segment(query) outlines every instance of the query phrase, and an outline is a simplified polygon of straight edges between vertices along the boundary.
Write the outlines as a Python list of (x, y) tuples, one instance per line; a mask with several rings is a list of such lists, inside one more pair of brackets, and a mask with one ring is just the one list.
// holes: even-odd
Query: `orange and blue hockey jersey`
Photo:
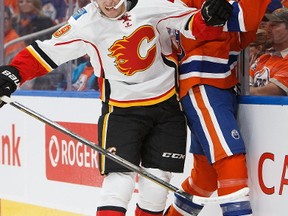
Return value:
[[(179, 40), (179, 46), (177, 47), (180, 64), (179, 72), (180, 86), (180, 97), (185, 96), (190, 88), (196, 85), (205, 84), (217, 87), (217, 88), (226, 89), (234, 87), (238, 82), (236, 71), (238, 56), (240, 52), (248, 46), (251, 42), (255, 40), (257, 28), (265, 13), (267, 6), (270, 2), (270, 0), (241, 0), (237, 1), (229, 1), (233, 6), (233, 14), (224, 27), (227, 32), (223, 32), (220, 37), (215, 40), (208, 41), (198, 40), (192, 40), (187, 38), (181, 34), (176, 36)], [(205, 0), (182, 0), (187, 6), (200, 8), (204, 1)]]

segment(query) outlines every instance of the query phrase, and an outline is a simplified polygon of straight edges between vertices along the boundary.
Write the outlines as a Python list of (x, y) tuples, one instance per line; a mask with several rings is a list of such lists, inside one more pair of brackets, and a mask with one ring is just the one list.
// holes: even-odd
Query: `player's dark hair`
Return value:
[(127, 0), (127, 10), (129, 11), (133, 9), (136, 5), (138, 1), (139, 0)]

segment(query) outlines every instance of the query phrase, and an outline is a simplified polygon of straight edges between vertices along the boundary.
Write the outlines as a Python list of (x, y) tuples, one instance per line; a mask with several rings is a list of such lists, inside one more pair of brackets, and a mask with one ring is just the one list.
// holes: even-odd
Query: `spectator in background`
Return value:
[[(6, 44), (11, 41), (15, 39), (19, 38), (19, 36), (16, 32), (14, 28), (12, 26), (12, 14), (9, 7), (5, 6), (4, 11), (4, 44)], [(19, 43), (15, 43), (7, 47), (4, 52), (4, 60), (6, 64), (10, 63), (11, 60), (17, 52), (18, 53), (21, 49), (25, 48), (25, 43), (23, 42), (17, 42)]]
[(262, 20), (259, 25), (258, 28), (259, 29), (265, 30), (267, 33), (267, 31), (269, 27), (269, 23), (266, 21)]
[(260, 56), (250, 68), (250, 95), (281, 95), (286, 96), (288, 92), (288, 30), (288, 8), (281, 8), (276, 10), (271, 14), (266, 14), (265, 18), (269, 20), (269, 30), (268, 28), (269, 39), (275, 51), (272, 53), (267, 53)]
[(249, 54), (250, 54), (249, 58), (249, 62), (250, 66), (252, 65), (259, 56), (265, 53), (268, 48), (270, 48), (270, 44), (268, 42), (267, 44), (268, 36), (267, 31), (263, 29), (258, 29), (256, 34), (256, 38), (249, 46)]
[(13, 16), (14, 16), (19, 13), (18, 0), (5, 0), (5, 6), (9, 7), (11, 11), (12, 15)]
[[(22, 36), (43, 30), (53, 26), (55, 24), (54, 23), (51, 18), (50, 18), (43, 14), (41, 0), (19, 0), (19, 13), (15, 18), (14, 16), (13, 25), (15, 29), (20, 36)], [(33, 41), (36, 39), (43, 40), (48, 39), (51, 37), (51, 33), (47, 33), (31, 40), (27, 40), (25, 41), (26, 45), (28, 45)]]
[(68, 5), (67, 5), (65, 0), (42, 0), (42, 9), (44, 14), (52, 19), (57, 24), (62, 22), (65, 21), (67, 12)]
[(77, 91), (97, 90), (99, 90), (98, 85), (97, 79), (95, 75), (94, 74), (94, 70), (89, 60), (88, 61), (80, 64), (77, 67), (73, 72), (72, 75), (72, 90)]

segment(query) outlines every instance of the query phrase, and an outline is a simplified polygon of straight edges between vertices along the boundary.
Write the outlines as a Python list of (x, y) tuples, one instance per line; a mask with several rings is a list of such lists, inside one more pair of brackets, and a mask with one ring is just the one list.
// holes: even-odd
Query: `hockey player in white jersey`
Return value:
[[(0, 96), (9, 96), (16, 90), (18, 86), (28, 80), (47, 74), (60, 65), (68, 61), (88, 54), (96, 76), (99, 77), (99, 84), (102, 103), (102, 114), (99, 119), (98, 126), (99, 143), (103, 148), (110, 149), (121, 157), (135, 164), (142, 167), (163, 180), (169, 182), (172, 172), (182, 172), (186, 147), (186, 122), (177, 97), (175, 74), (177, 63), (173, 55), (167, 29), (176, 29), (189, 38), (210, 40), (218, 36), (222, 31), (222, 26), (230, 16), (232, 8), (226, 0), (208, 0), (199, 11), (193, 8), (189, 8), (179, 3), (172, 3), (165, 0), (96, 0), (79, 10), (68, 20), (67, 24), (54, 33), (49, 41), (36, 41), (21, 51), (13, 60), (10, 65), (0, 66)], [(136, 174), (101, 155), (100, 160), (100, 171), (105, 176), (96, 216), (125, 216), (134, 189)], [(168, 190), (144, 178), (139, 176), (139, 197), (135, 212), (135, 216), (161, 216), (165, 207)], [(168, 155), (180, 155), (180, 157), (172, 157)]]

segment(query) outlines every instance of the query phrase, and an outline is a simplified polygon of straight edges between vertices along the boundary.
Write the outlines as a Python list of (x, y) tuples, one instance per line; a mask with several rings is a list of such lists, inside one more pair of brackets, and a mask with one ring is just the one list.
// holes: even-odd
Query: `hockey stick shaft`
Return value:
[(222, 203), (226, 203), (231, 200), (238, 199), (236, 198), (244, 196), (249, 193), (249, 188), (245, 188), (234, 193), (228, 195), (216, 197), (203, 197), (190, 195), (180, 190), (176, 187), (169, 183), (148, 172), (144, 169), (126, 160), (121, 157), (116, 155), (92, 142), (84, 138), (53, 121), (19, 103), (6, 96), (2, 96), (0, 99), (6, 103), (29, 115), (42, 122), (56, 129), (80, 142), (85, 145), (95, 150), (108, 158), (121, 165), (156, 183), (172, 192), (177, 193), (185, 197), (186, 199), (198, 204), (203, 205), (211, 203), (216, 203), (220, 204)]
[(159, 184), (165, 187), (169, 190), (175, 192), (179, 189), (178, 188), (155, 176), (151, 174), (142, 168), (137, 166), (126, 160), (121, 157), (118, 156), (90, 141), (69, 130), (68, 129), (53, 121), (19, 103), (15, 101), (12, 101), (9, 97), (5, 96), (4, 95), (1, 99), (1, 100), (10, 105), (22, 111), (40, 121), (58, 130), (71, 137), (85, 145), (86, 145), (100, 153), (104, 155), (108, 158), (125, 167), (132, 171), (133, 171)]

